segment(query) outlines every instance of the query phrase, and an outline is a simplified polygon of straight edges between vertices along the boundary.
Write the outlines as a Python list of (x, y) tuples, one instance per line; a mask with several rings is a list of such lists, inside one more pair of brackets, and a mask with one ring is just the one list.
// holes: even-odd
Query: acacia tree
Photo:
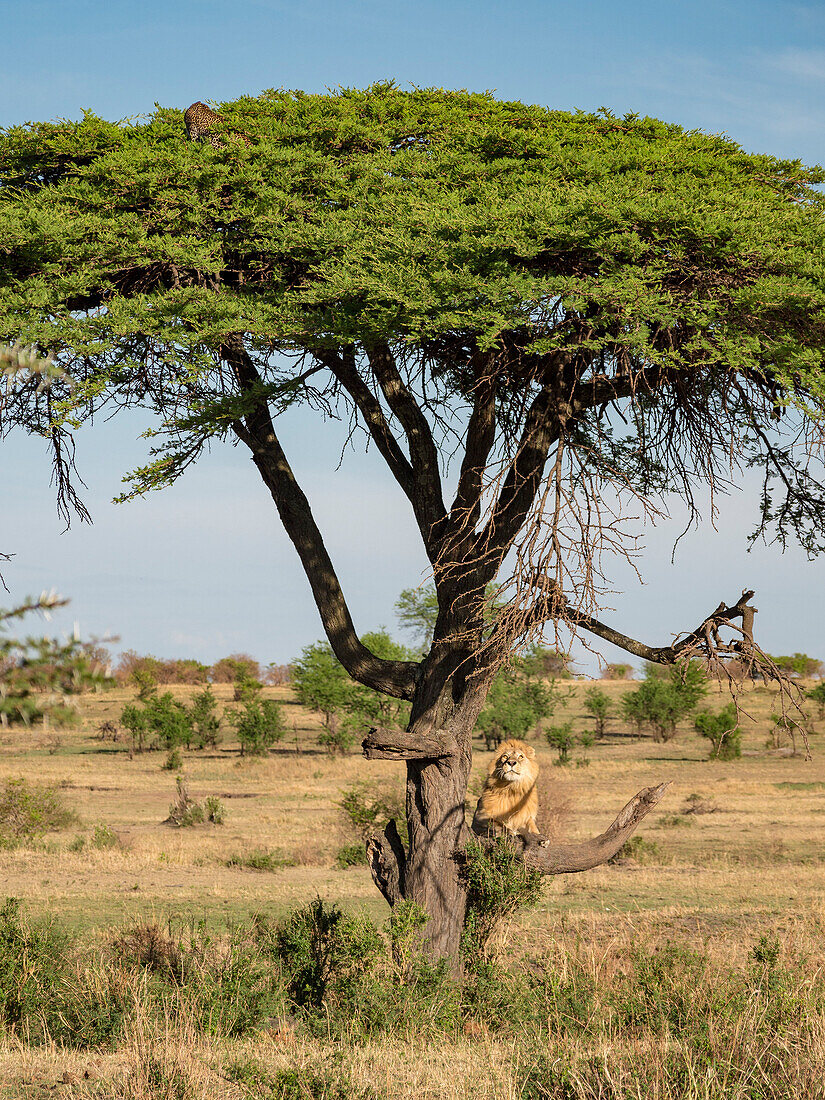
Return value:
[[(667, 491), (693, 503), (697, 487), (720, 489), (741, 464), (760, 464), (766, 479), (757, 529), (798, 535), (811, 553), (821, 548), (825, 503), (809, 464), (825, 396), (821, 366), (825, 343), (822, 170), (744, 151), (731, 141), (645, 118), (562, 113), (474, 94), (381, 86), (329, 95), (274, 91), (223, 106), (214, 142), (187, 143), (181, 110), (160, 108), (147, 122), (108, 123), (87, 113), (82, 121), (25, 125), (5, 132), (0, 149), (0, 337), (48, 353), (61, 372), (45, 389), (18, 370), (2, 400), (2, 431), (20, 425), (52, 440), (60, 508), (85, 513), (73, 484), (72, 445), (76, 429), (98, 411), (137, 406), (156, 414), (158, 438), (149, 462), (131, 475), (134, 494), (171, 483), (218, 437), (247, 446), (302, 562), (332, 649), (354, 680), (412, 704), (407, 732), (373, 730), (363, 743), (366, 756), (406, 761), (409, 846), (405, 851), (393, 826), (369, 844), (373, 877), (391, 905), (406, 897), (426, 908), (432, 954), (456, 957), (467, 899), (458, 856), (467, 838), (464, 813), (473, 729), (491, 680), (509, 653), (547, 622), (591, 632), (645, 659), (668, 663), (699, 654), (716, 661), (734, 649), (754, 661), (752, 592), (714, 612), (672, 645), (650, 646), (598, 621), (603, 561), (626, 549), (620, 519), (629, 498), (653, 515)], [(439, 607), (431, 644), (421, 661), (380, 659), (359, 640), (321, 533), (278, 439), (277, 418), (302, 401), (324, 412), (341, 405), (367, 437), (410, 503), (433, 573)], [(530, 849), (524, 858), (547, 873), (584, 870), (612, 856), (662, 791), (660, 787), (639, 792), (605, 833), (586, 844)], [(491, 624), (484, 594), (494, 584), (498, 606)], [(446, 458), (457, 475), (447, 493)]]

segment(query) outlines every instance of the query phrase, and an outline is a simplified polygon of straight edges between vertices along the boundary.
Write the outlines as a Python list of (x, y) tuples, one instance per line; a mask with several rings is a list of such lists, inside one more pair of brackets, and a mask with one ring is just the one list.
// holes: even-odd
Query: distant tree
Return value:
[(696, 661), (684, 666), (673, 666), (662, 676), (657, 665), (647, 668), (645, 681), (634, 691), (622, 696), (622, 711), (626, 719), (632, 722), (637, 729), (650, 728), (656, 741), (667, 741), (675, 737), (677, 723), (690, 714), (707, 691), (707, 678)]
[(601, 672), (601, 678), (607, 680), (619, 680), (632, 679), (634, 670), (632, 665), (624, 663), (608, 663)]
[(593, 718), (596, 724), (595, 734), (598, 739), (604, 738), (606, 730), (606, 724), (613, 710), (613, 704), (609, 695), (597, 687), (591, 687), (584, 692), (584, 708), (587, 714)]
[(484, 738), (487, 749), (491, 750), (508, 738), (523, 738), (536, 730), (543, 719), (551, 716), (561, 696), (554, 685), (549, 685), (528, 672), (522, 660), (514, 659), (511, 665), (498, 673), (488, 693), (485, 705), (478, 717), (477, 726)]
[(711, 741), (711, 759), (730, 760), (741, 757), (741, 735), (735, 705), (731, 702), (718, 713), (705, 710), (698, 712), (694, 719), (694, 728), (703, 736)]
[(217, 700), (211, 686), (207, 686), (204, 690), (194, 695), (189, 710), (189, 714), (193, 738), (198, 748), (216, 745), (220, 739), (220, 721), (217, 714)]
[(816, 703), (818, 710), (818, 718), (821, 720), (825, 718), (825, 682), (819, 684), (815, 687), (808, 691), (806, 697), (812, 700)]
[(239, 675), (258, 681), (262, 680), (261, 668), (257, 660), (248, 654), (238, 653), (222, 658), (213, 664), (209, 674), (212, 683), (231, 683), (238, 679)]
[(264, 755), (271, 746), (282, 739), (286, 731), (281, 707), (276, 701), (247, 695), (241, 708), (226, 708), (225, 717), (229, 723), (235, 727), (240, 744), (241, 755)]
[[(380, 693), (359, 684), (348, 675), (327, 643), (318, 642), (304, 648), (301, 657), (293, 663), (292, 681), (299, 703), (323, 715), (323, 728), (318, 741), (331, 751), (344, 753), (371, 728), (399, 729), (408, 721), (409, 707), (405, 702)], [(360, 641), (386, 660), (403, 660), (408, 654), (406, 648), (392, 640), (385, 630), (365, 634)]]
[(406, 631), (420, 650), (425, 653), (431, 643), (438, 616), (438, 598), (435, 585), (430, 584), (402, 590), (395, 605), (395, 612), (402, 630)]
[(823, 674), (823, 662), (804, 653), (795, 653), (791, 655), (779, 656), (768, 655), (780, 671), (793, 677), (808, 678)]

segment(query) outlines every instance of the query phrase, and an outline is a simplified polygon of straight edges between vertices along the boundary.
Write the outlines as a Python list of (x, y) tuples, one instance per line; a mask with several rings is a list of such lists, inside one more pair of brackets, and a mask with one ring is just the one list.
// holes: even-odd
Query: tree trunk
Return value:
[[(460, 875), (460, 853), (471, 836), (465, 820), (465, 801), (472, 759), (471, 735), (487, 692), (487, 683), (480, 677), (468, 682), (459, 672), (445, 679), (444, 669), (430, 667), (416, 687), (407, 735), (389, 735), (393, 745), (386, 744), (377, 749), (379, 731), (374, 731), (373, 750), (367, 754), (393, 758), (403, 754), (407, 758), (406, 812), (409, 834), (409, 850), (404, 853), (393, 824), (382, 839), (372, 838), (368, 851), (375, 881), (392, 906), (403, 898), (418, 905), (429, 915), (425, 933), (431, 959), (450, 959), (457, 967), (468, 893)], [(410, 759), (413, 745), (421, 746), (419, 758)]]

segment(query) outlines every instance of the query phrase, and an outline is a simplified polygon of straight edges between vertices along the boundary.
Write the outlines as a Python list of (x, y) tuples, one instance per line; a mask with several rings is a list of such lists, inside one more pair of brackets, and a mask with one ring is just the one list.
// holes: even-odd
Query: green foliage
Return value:
[(606, 731), (606, 724), (613, 711), (613, 705), (609, 695), (599, 688), (594, 686), (585, 690), (584, 695), (584, 710), (594, 719), (596, 726), (595, 734), (598, 739), (604, 738)]
[[(352, 680), (340, 664), (328, 643), (318, 642), (304, 648), (300, 657), (293, 665), (292, 681), (299, 703), (322, 715), (323, 728), (317, 740), (332, 753), (345, 753), (373, 726), (388, 728), (405, 726), (409, 715), (409, 704), (365, 687)], [(360, 641), (378, 657), (389, 660), (410, 660), (409, 651), (391, 639), (385, 630), (364, 634)]]
[(543, 719), (551, 716), (561, 699), (561, 693), (554, 683), (548, 684), (536, 676), (544, 675), (540, 658), (534, 649), (531, 659), (515, 658), (511, 664), (500, 671), (493, 681), (484, 706), (477, 721), (477, 726), (485, 740), (488, 750), (496, 747), (508, 738), (524, 739), (531, 732), (535, 731)]
[(516, 910), (535, 906), (541, 898), (543, 875), (537, 870), (528, 868), (507, 838), (498, 838), (488, 846), (474, 840), (465, 847), (462, 871), (469, 892), (462, 945), (465, 958), (470, 962), (484, 953), (489, 940), (505, 919), (512, 915)]
[(337, 851), (335, 855), (335, 864), (339, 869), (344, 870), (354, 866), (361, 866), (367, 864), (365, 845), (363, 841), (344, 844)]
[(280, 705), (273, 700), (253, 697), (246, 700), (242, 708), (237, 709), (231, 708), (226, 711), (225, 716), (229, 723), (235, 727), (240, 744), (241, 754), (262, 755), (274, 744), (282, 739), (286, 730)]
[(274, 872), (295, 865), (293, 860), (278, 853), (264, 850), (257, 850), (250, 853), (230, 857), (226, 862), (227, 867), (247, 869), (262, 872)]
[(731, 760), (741, 757), (741, 732), (739, 728), (735, 704), (729, 703), (718, 714), (705, 710), (696, 713), (694, 720), (695, 729), (704, 737), (711, 741), (711, 759)]
[(611, 864), (622, 864), (629, 860), (638, 863), (643, 864), (659, 862), (660, 858), (660, 850), (657, 842), (645, 838), (635, 833), (625, 843), (607, 862)]
[[(822, 169), (745, 151), (729, 139), (634, 115), (555, 111), (481, 94), (437, 89), (404, 91), (387, 83), (321, 95), (272, 90), (220, 106), (228, 126), (248, 135), (250, 145), (227, 141), (222, 149), (185, 141), (181, 111), (160, 106), (147, 121), (115, 124), (86, 113), (81, 121), (31, 123), (2, 133), (0, 338), (50, 350), (55, 372), (49, 411), (38, 409), (34, 387), (20, 381), (7, 415), (33, 430), (49, 419), (56, 432), (88, 419), (104, 395), (133, 404), (132, 373), (153, 369), (191, 378), (197, 398), (184, 410), (148, 386), (146, 403), (161, 401), (164, 439), (132, 480), (137, 493), (170, 483), (243, 411), (244, 400), (211, 382), (215, 355), (230, 333), (243, 333), (265, 368), (261, 383), (276, 412), (314, 396), (312, 385), (294, 385), (303, 352), (363, 345), (376, 338), (420, 356), (448, 399), (472, 389), (471, 351), (515, 346), (503, 382), (517, 382), (524, 363), (547, 353), (584, 356), (597, 370), (612, 362), (668, 366), (704, 383), (692, 395), (739, 418), (746, 460), (762, 446), (744, 404), (721, 401), (726, 371), (751, 382), (767, 371), (783, 386), (776, 399), (816, 416), (821, 408), (824, 282), (821, 246)], [(585, 415), (576, 428), (592, 438), (591, 459), (617, 457), (627, 469), (655, 478), (657, 469), (632, 442), (616, 444)], [(805, 528), (811, 510), (791, 513), (765, 494), (763, 520)], [(273, 348), (293, 354), (294, 368), (269, 353)], [(202, 276), (225, 272), (214, 289)]]
[(659, 666), (649, 664), (646, 668), (646, 678), (636, 691), (624, 694), (621, 703), (623, 716), (639, 730), (646, 726), (650, 728), (656, 741), (667, 741), (675, 737), (677, 723), (690, 714), (707, 691), (707, 678), (697, 662), (671, 666), (664, 670)]
[(382, 832), (390, 820), (394, 820), (403, 844), (408, 844), (408, 838), (404, 796), (391, 788), (376, 788), (375, 784), (359, 782), (344, 790), (338, 803), (347, 832), (358, 837), (358, 842), (353, 841), (342, 846), (336, 854), (336, 865), (342, 868), (366, 864), (365, 841), (372, 832)]
[(32, 785), (23, 777), (16, 778), (8, 777), (0, 788), (0, 842), (16, 842), (41, 836), (47, 831), (63, 829), (78, 821), (76, 814), (66, 807), (62, 792), (52, 785)]
[(435, 585), (430, 584), (402, 590), (395, 604), (395, 611), (401, 628), (410, 634), (422, 654), (428, 650), (433, 636), (438, 616), (438, 598)]
[(220, 721), (217, 715), (217, 700), (210, 685), (203, 690), (194, 695), (189, 710), (189, 714), (194, 742), (198, 748), (217, 745), (220, 740)]
[(183, 758), (178, 748), (169, 751), (162, 766), (164, 770), (179, 772), (183, 763)]
[(48, 924), (31, 924), (22, 917), (19, 900), (10, 897), (0, 909), (0, 1027), (14, 1035), (42, 1041), (50, 1040), (76, 1048), (101, 1048), (119, 1035), (131, 1000), (123, 985), (108, 975), (90, 974), (73, 966), (67, 934)]
[(329, 990), (340, 996), (353, 987), (359, 978), (375, 964), (383, 946), (380, 936), (367, 920), (347, 916), (335, 905), (327, 906), (319, 898), (295, 912), (276, 931), (273, 941), (273, 950), (285, 971), (289, 997), (298, 1008), (320, 1010)]
[(806, 693), (806, 698), (810, 699), (816, 703), (818, 712), (818, 717), (821, 721), (825, 716), (825, 680)]
[(794, 677), (807, 678), (821, 674), (824, 667), (822, 661), (802, 653), (793, 653), (795, 654), (781, 656), (767, 655), (774, 663), (781, 672)]
[(174, 699), (171, 691), (158, 695), (156, 686), (149, 673), (139, 671), (136, 675), (139, 686), (138, 698), (143, 702), (126, 704), (121, 712), (120, 724), (131, 732), (136, 751), (141, 752), (148, 748), (172, 750), (184, 745), (189, 746), (193, 738), (192, 718), (186, 706)]
[[(572, 721), (561, 724), (548, 727), (545, 731), (545, 738), (548, 744), (558, 752), (558, 757), (553, 763), (557, 766), (567, 766), (574, 762), (571, 754), (576, 744), (586, 748), (593, 744), (594, 736), (585, 732), (578, 735), (573, 733)], [(589, 762), (584, 756), (575, 761), (577, 766), (584, 766)]]

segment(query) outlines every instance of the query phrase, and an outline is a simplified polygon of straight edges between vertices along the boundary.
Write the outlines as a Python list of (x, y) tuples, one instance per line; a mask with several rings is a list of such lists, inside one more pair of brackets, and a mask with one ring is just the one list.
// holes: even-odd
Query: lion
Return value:
[(489, 766), (486, 780), (473, 819), (473, 831), (480, 834), (500, 833), (502, 829), (519, 836), (524, 840), (542, 843), (543, 839), (537, 827), (538, 798), (536, 784), (539, 772), (534, 749), (523, 741), (512, 739), (503, 742)]

